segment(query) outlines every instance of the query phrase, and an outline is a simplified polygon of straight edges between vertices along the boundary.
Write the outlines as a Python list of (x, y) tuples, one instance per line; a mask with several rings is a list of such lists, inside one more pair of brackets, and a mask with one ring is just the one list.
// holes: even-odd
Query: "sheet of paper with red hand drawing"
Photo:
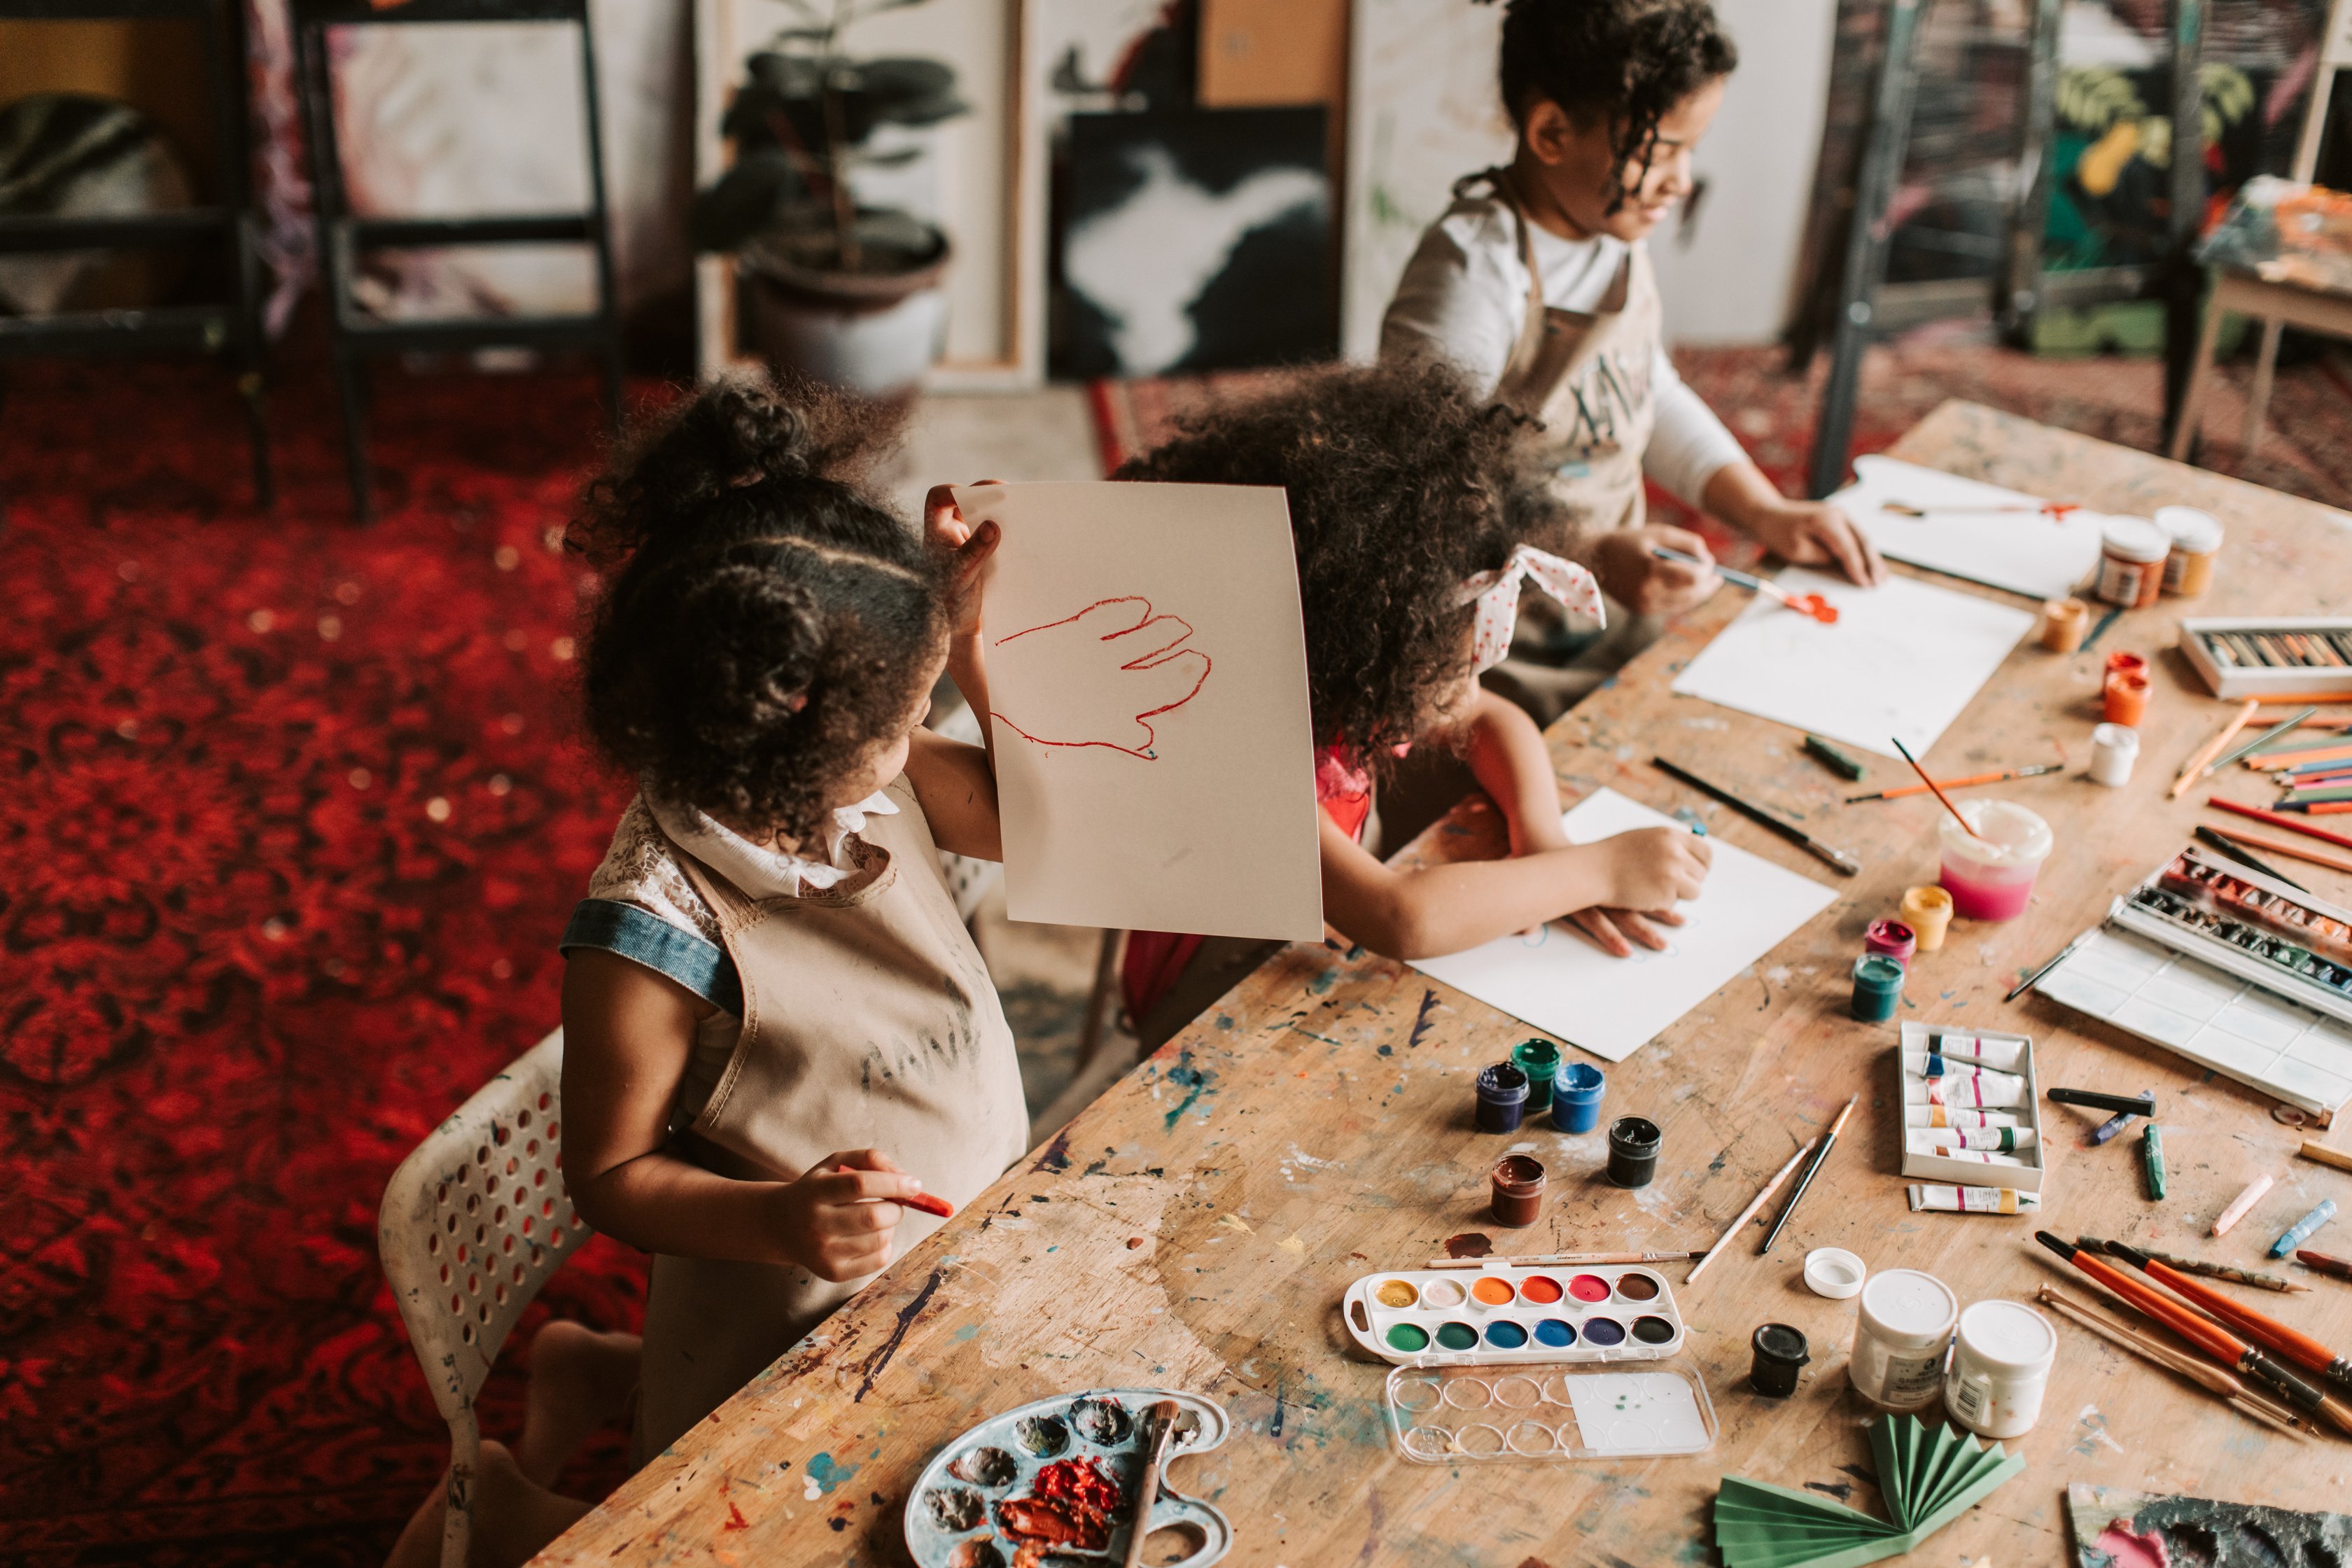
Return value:
[(1302, 618), (1286, 500), (1280, 489), (1100, 482), (995, 485), (958, 489), (957, 500), (968, 521), (997, 521), (1004, 531), (984, 594), (984, 635), (1011, 918), (1028, 921), (1308, 941), (1322, 935), (1318, 839)]

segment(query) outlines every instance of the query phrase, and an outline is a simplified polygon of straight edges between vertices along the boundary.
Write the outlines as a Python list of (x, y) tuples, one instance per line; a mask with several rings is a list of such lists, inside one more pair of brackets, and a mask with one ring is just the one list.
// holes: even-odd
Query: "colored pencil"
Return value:
[[(2222, 1279), (2253, 1288), (2282, 1293), (2309, 1291), (2310, 1287), (2274, 1275), (2149, 1249), (2144, 1249), (2148, 1256), (2182, 1272)], [(2078, 1244), (2089, 1245), (2088, 1238), (2077, 1237)]]
[(2063, 772), (2064, 763), (2053, 763), (1935, 782), (1933, 785), (1926, 784), (1906, 784), (1885, 790), (1846, 797), (1846, 804), (1901, 798), (1928, 793), (1932, 787), (1955, 789)]
[(2296, 1260), (2320, 1273), (2341, 1279), (2352, 1279), (2352, 1260), (2346, 1260), (2308, 1248), (2296, 1250), (2294, 1254)]
[(2341, 691), (2323, 691), (2317, 692), (2266, 693), (2260, 700), (2267, 706), (2280, 706), (2294, 702), (2308, 702), (2323, 704), (2340, 704), (2352, 702), (2352, 693)]
[(2281, 753), (2282, 766), (2274, 766), (2272, 763), (2250, 763), (2264, 770), (2283, 773), (2291, 783), (2352, 770), (2352, 748), (2332, 748), (2326, 753), (2306, 761), (2294, 760), (2305, 753)]
[(1797, 826), (1722, 787), (1708, 782), (1661, 756), (1654, 756), (1652, 764), (1679, 781), (1707, 795), (1791, 842), (1849, 876), (1859, 875), (1862, 868), (1853, 858), (1811, 837)]
[(1759, 1250), (1759, 1256), (1768, 1256), (1781, 1229), (1785, 1226), (1801, 1201), (1816, 1173), (1828, 1156), (1859, 1098), (1857, 1094), (1851, 1097), (1822, 1140), (1796, 1183), (1787, 1204), (1769, 1231)]
[(2200, 749), (2183, 767), (2171, 789), (2170, 797), (2178, 799), (2200, 775), (2200, 771), (2223, 750), (2252, 719), (2259, 706), (2255, 700), (2247, 700), (2236, 714), (2215, 737)]
[(1938, 800), (1971, 837), (1981, 842), (1989, 842), (1963, 816), (1898, 738), (1891, 737), (1898, 752), (1919, 777), (1934, 793)]
[(2216, 1218), (2211, 1226), (2211, 1235), (2216, 1237), (2223, 1236), (2240, 1221), (2274, 1184), (2273, 1176), (2265, 1174), (2256, 1178), (2233, 1199)]
[(2240, 833), (2230, 836), (2252, 847), (2268, 851), (2347, 873), (2352, 873), (2352, 861), (2331, 856), (2286, 842)]
[(1726, 1247), (1752, 1219), (1791, 1172), (1820, 1140), (1817, 1134), (1793, 1153), (1784, 1164), (1764, 1185), (1703, 1257), (1699, 1258), (1685, 1279), (1685, 1286), (1695, 1283), (1703, 1271)]
[(2305, 1140), (2301, 1144), (2297, 1152), (2300, 1156), (2341, 1171), (2352, 1172), (2352, 1152), (2330, 1148), (2312, 1140)]
[(2222, 753), (2206, 764), (2205, 771), (2208, 774), (2217, 772), (2231, 763), (2261, 752), (2264, 746), (2292, 732), (2315, 711), (2315, 708), (2306, 707), (2273, 726), (2262, 734)]
[(2071, 1245), (2047, 1231), (2038, 1231), (2035, 1239), (2224, 1366), (2256, 1378), (2298, 1409), (2320, 1414), (2346, 1431), (2352, 1432), (2352, 1407), (2309, 1384), (2256, 1347), (2087, 1251)]
[(1431, 1258), (1423, 1267), (1433, 1269), (1473, 1269), (1494, 1266), (1559, 1266), (1571, 1264), (1632, 1264), (1682, 1261), (1705, 1258), (1706, 1250), (1668, 1250), (1663, 1251), (1572, 1252), (1460, 1258)]
[(2278, 814), (2217, 796), (2206, 801), (2207, 806), (2266, 823), (2352, 850), (2352, 837), (2317, 827)]
[(2245, 867), (2306, 894), (2310, 890), (2261, 859), (2238, 841), (2218, 831), (2200, 825), (2194, 831), (2199, 839), (2219, 849)]
[(2210, 1317), (2285, 1360), (2318, 1374), (2342, 1389), (2352, 1392), (2352, 1362), (2338, 1356), (2325, 1344), (2242, 1304), (2195, 1279), (2120, 1241), (2102, 1243), (2103, 1251), (2124, 1260)]
[(2336, 745), (2326, 747), (2269, 752), (2245, 758), (2248, 767), (2264, 771), (2290, 771), (2299, 764), (2352, 759), (2352, 745)]
[(2045, 1283), (2037, 1291), (2038, 1300), (2063, 1317), (2158, 1365), (2166, 1367), (2221, 1397), (2242, 1414), (2302, 1439), (2309, 1431), (2300, 1415), (2259, 1398), (2238, 1375), (2142, 1335), (2126, 1325), (2105, 1317)]

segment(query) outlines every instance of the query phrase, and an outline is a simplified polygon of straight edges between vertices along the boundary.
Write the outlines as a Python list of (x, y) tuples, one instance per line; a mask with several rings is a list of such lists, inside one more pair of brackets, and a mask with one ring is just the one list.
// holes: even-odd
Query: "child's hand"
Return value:
[[(1591, 567), (1605, 593), (1637, 614), (1671, 616), (1700, 605), (1722, 584), (1705, 541), (1694, 532), (1663, 524), (1616, 530), (1600, 536), (1591, 548)], [(1660, 558), (1651, 553), (1653, 544), (1662, 544), (1710, 563), (1704, 566)]]
[(843, 1282), (879, 1272), (891, 1259), (896, 1226), (905, 1215), (898, 1201), (919, 1194), (922, 1184), (880, 1151), (869, 1149), (834, 1153), (817, 1163), (798, 1180), (775, 1191), (769, 1204), (770, 1228), (784, 1258), (831, 1282)]
[(974, 635), (981, 629), (982, 592), (987, 564), (1002, 537), (1000, 525), (990, 520), (974, 528), (966, 522), (955, 500), (951, 485), (932, 486), (925, 501), (925, 537), (932, 551), (953, 557), (948, 592), (950, 613), (950, 636)]
[(1589, 847), (1604, 857), (1604, 880), (1609, 891), (1596, 902), (1603, 909), (1630, 910), (1654, 915), (1671, 914), (1676, 901), (1697, 898), (1711, 860), (1711, 847), (1706, 839), (1683, 828), (1660, 826), (1633, 830), (1601, 840)]

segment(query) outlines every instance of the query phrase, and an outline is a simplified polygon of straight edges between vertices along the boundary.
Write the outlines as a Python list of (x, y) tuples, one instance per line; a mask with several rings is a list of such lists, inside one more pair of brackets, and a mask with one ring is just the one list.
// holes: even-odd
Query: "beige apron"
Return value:
[[(1662, 321), (1659, 294), (1645, 248), (1632, 246), (1596, 311), (1580, 312), (1548, 306), (1534, 252), (1531, 226), (1506, 169), (1495, 169), (1457, 183), (1456, 196), (1483, 181), (1512, 213), (1529, 289), (1521, 329), (1496, 389), (1497, 400), (1543, 426), (1533, 438), (1538, 461), (1549, 473), (1547, 487), (1565, 510), (1575, 537), (1643, 525), (1647, 513), (1642, 464), (1654, 425), (1654, 370)], [(1485, 680), (1547, 725), (1658, 637), (1664, 622), (1607, 600), (1608, 629), (1599, 639), (1579, 637), (1559, 606), (1543, 595), (1523, 595), (1511, 657), (1487, 674)], [(1558, 549), (1569, 540), (1537, 541)]]
[[(754, 900), (682, 850), (677, 858), (714, 911), (742, 984), (744, 1010), (739, 1041), (705, 1101), (675, 1138), (674, 1151), (703, 1166), (740, 1179), (793, 1179), (830, 1152), (870, 1147), (883, 1151), (960, 1210), (1026, 1152), (1029, 1129), (1013, 1037), (985, 966), (954, 908), (925, 818), (903, 776), (888, 786), (901, 811), (869, 816), (862, 836), (844, 847), (857, 857), (856, 873), (826, 891)], [(869, 1280), (829, 1282), (795, 1267), (656, 1256), (646, 1321), (637, 1435), (640, 1461), (657, 1454), (805, 1335)], [(908, 1209), (895, 1231), (900, 1257), (942, 1222)]]

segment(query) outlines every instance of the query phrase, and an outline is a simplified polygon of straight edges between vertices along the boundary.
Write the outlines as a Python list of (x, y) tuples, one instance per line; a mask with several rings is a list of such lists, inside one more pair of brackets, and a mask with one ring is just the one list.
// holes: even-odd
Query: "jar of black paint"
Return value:
[(1662, 1132), (1653, 1121), (1636, 1115), (1617, 1118), (1610, 1126), (1607, 1173), (1611, 1181), (1621, 1187), (1638, 1188), (1652, 1182), (1662, 1143)]
[(1766, 1323), (1756, 1330), (1750, 1341), (1753, 1353), (1750, 1384), (1756, 1393), (1772, 1398), (1787, 1397), (1794, 1392), (1801, 1368), (1809, 1362), (1809, 1344), (1802, 1331), (1786, 1324)]

